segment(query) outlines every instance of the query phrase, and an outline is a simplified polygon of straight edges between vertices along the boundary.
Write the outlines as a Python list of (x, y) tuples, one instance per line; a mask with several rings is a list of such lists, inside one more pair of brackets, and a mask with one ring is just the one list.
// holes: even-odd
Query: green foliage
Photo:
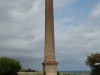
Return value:
[(70, 75), (72, 74), (66, 73), (62, 74), (65, 75)]
[[(65, 73), (63, 74), (60, 75), (79, 75), (79, 74), (69, 73)], [(84, 75), (82, 74), (80, 74), (80, 75)]]
[(67, 75), (67, 73), (62, 74), (65, 75)]
[(87, 56), (86, 64), (91, 68), (91, 75), (100, 75), (100, 65), (95, 65), (95, 63), (100, 63), (100, 53), (95, 53), (97, 54), (92, 54), (89, 56)]
[(19, 71), (21, 72), (38, 72), (35, 70), (33, 70), (29, 68), (27, 69), (23, 69)]
[(8, 58), (4, 57), (1, 57), (0, 60), (0, 75), (15, 75), (21, 68), (20, 62), (13, 59)]
[(60, 73), (61, 72), (57, 71), (57, 75), (60, 75)]

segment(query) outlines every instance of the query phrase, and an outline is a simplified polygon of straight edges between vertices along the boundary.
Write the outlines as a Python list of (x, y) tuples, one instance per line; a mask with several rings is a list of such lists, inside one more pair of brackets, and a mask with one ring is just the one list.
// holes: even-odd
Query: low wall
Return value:
[[(18, 75), (43, 75), (43, 73), (41, 72), (18, 72)], [(75, 74), (76, 75), (91, 75), (87, 73), (82, 73), (84, 74)], [(66, 74), (60, 73), (62, 74), (59, 75), (68, 75)], [(74, 74), (70, 74), (70, 75), (74, 75)]]
[(18, 72), (18, 75), (42, 75), (42, 73), (38, 72)]

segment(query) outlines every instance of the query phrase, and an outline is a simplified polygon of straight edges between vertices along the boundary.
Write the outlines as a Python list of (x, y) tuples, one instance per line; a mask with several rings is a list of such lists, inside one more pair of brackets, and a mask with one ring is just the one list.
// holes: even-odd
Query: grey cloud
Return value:
[[(21, 61), (21, 65), (22, 64), (24, 68), (34, 68), (38, 70), (41, 70), (42, 66), (41, 63), (43, 62), (44, 38), (44, 0), (4, 0), (0, 0), (0, 41), (0, 57), (5, 56), (15, 58)], [(55, 25), (55, 32), (56, 54), (57, 60), (59, 63), (59, 67), (60, 71), (63, 67), (63, 70), (68, 70), (70, 69), (73, 70), (77, 69), (72, 67), (78, 67), (78, 69), (82, 67), (85, 69), (88, 69), (83, 62), (86, 58), (87, 55), (93, 52), (99, 52), (100, 36), (99, 37), (100, 29), (99, 31), (100, 26), (95, 23), (91, 22), (89, 25), (88, 23), (74, 26), (70, 27), (71, 26), (66, 26), (66, 22), (73, 21), (75, 16), (74, 17), (70, 16), (72, 17), (62, 19), (62, 17), (60, 21), (56, 20)], [(64, 4), (65, 5), (68, 0), (66, 0), (66, 3), (64, 0), (62, 1)], [(70, 0), (69, 4), (74, 2), (74, 0)], [(60, 6), (59, 3), (57, 3), (58, 7)], [(65, 28), (68, 27), (67, 29)], [(77, 65), (79, 65), (80, 63), (80, 66)], [(59, 0), (58, 2), (60, 2)], [(71, 64), (70, 62), (71, 60)], [(76, 65), (74, 65), (75, 63)], [(78, 0), (75, 0), (76, 1)], [(71, 66), (72, 65), (74, 66)]]
[(100, 18), (100, 13), (99, 15), (100, 11), (100, 2), (98, 2), (92, 9), (90, 15), (89, 14), (90, 18), (95, 19)]
[[(69, 28), (68, 30), (64, 31), (62, 29), (66, 28), (62, 25), (63, 28), (60, 27), (59, 29), (54, 29), (57, 30), (56, 33), (56, 55), (58, 62), (63, 63), (64, 63), (68, 66), (69, 63), (70, 66), (68, 67), (66, 67), (66, 69), (70, 69), (69, 67), (71, 67), (71, 71), (72, 70), (77, 70), (74, 67), (75, 67), (77, 66), (73, 65), (73, 68), (72, 68), (69, 62), (69, 61), (73, 63), (72, 64), (77, 64), (77, 65), (79, 68), (78, 64), (80, 61), (80, 67), (82, 64), (82, 67), (86, 67), (86, 68), (84, 69), (88, 69), (86, 66), (85, 63), (85, 62), (87, 55), (91, 54), (92, 53), (100, 52), (99, 43), (100, 45), (100, 35), (99, 37), (100, 29), (99, 31), (100, 26), (97, 24), (92, 22), (92, 23), (87, 24), (85, 23), (81, 25), (78, 25), (74, 27)], [(59, 30), (63, 31), (64, 32), (59, 32)], [(58, 25), (60, 22), (59, 20)], [(60, 33), (57, 33), (58, 32)]]
[[(25, 0), (14, 0), (16, 1), (10, 0), (0, 0), (0, 57), (6, 56), (8, 57), (15, 58), (21, 61), (21, 65), (22, 64), (24, 68), (35, 68), (40, 69), (36, 65), (35, 67), (36, 63), (38, 66), (43, 60), (42, 61), (43, 55), (43, 48), (44, 26), (44, 17), (43, 12), (44, 14), (44, 8), (43, 1), (32, 0), (29, 1)], [(35, 6), (33, 5), (37, 3), (37, 5)], [(34, 67), (32, 67), (33, 65), (31, 64), (34, 64)], [(39, 15), (36, 14), (38, 13)], [(27, 67), (26, 65), (27, 63)], [(36, 9), (37, 8), (39, 9)]]
[(61, 8), (67, 5), (69, 5), (73, 3), (75, 3), (79, 0), (54, 0), (55, 8)]

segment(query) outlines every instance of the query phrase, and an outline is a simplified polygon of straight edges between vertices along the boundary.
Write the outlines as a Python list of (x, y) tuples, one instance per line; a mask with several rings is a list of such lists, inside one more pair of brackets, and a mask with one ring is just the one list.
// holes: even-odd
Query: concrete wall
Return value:
[[(41, 72), (18, 72), (18, 75), (43, 75), (43, 73)], [(85, 73), (83, 74), (75, 74), (78, 75), (91, 75), (86, 73)], [(66, 74), (62, 74), (60, 75), (64, 75)], [(69, 74), (72, 75), (74, 74)]]
[(42, 75), (42, 73), (38, 72), (18, 72), (18, 75)]

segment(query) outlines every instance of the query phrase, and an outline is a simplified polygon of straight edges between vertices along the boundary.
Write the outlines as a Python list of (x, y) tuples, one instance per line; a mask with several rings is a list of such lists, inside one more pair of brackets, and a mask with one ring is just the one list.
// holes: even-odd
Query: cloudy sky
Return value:
[[(89, 70), (89, 66), (88, 68), (85, 64), (86, 57), (92, 53), (100, 52), (100, 5), (100, 0), (54, 0), (54, 7), (55, 29), (55, 33), (56, 59), (59, 63), (58, 68), (58, 70)], [(15, 58), (15, 59), (20, 61), (23, 68), (30, 68), (38, 70), (42, 70), (42, 66), (41, 64), (44, 60), (44, 34), (44, 25), (45, 20), (44, 16), (44, 0), (0, 0), (0, 57), (5, 57)]]

